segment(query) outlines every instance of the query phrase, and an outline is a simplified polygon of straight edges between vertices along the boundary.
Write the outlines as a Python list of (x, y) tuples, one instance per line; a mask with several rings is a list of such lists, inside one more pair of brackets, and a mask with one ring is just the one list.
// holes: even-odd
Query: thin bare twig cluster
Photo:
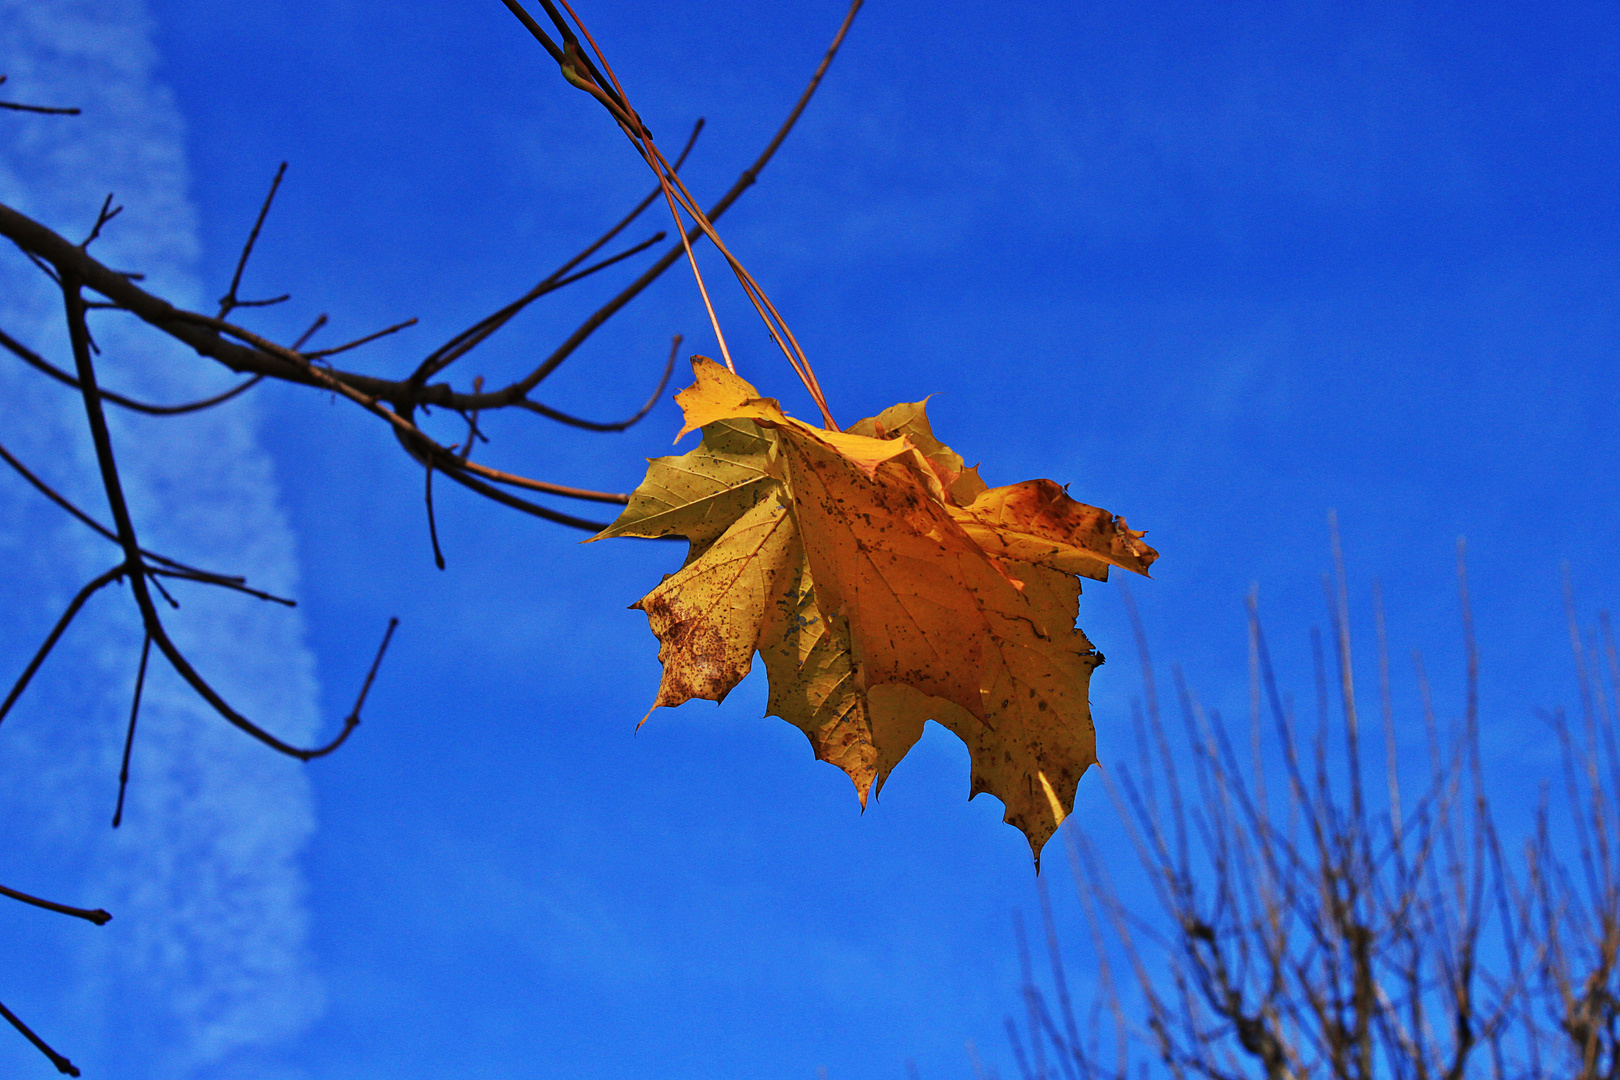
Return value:
[[(479, 417), (512, 408), (585, 432), (617, 432), (646, 417), (667, 386), (682, 337), (676, 334), (656, 386), (641, 409), (626, 419), (604, 422), (574, 416), (536, 401), (532, 394), (595, 330), (634, 299), (705, 235), (720, 244), (712, 225), (751, 186), (794, 126), (838, 49), (861, 0), (856, 0), (801, 98), (762, 153), (708, 211), (701, 210), (677, 174), (704, 126), (700, 119), (673, 163), (662, 156), (616, 84), (604, 100), (619, 121), (635, 116), (632, 132), (640, 151), (658, 173), (659, 185), (606, 232), (517, 298), (478, 320), (423, 357), (407, 378), (397, 380), (336, 368), (331, 359), (415, 324), (412, 318), (334, 347), (311, 349), (306, 345), (327, 323), (323, 313), (291, 344), (281, 344), (241, 324), (241, 316), (290, 298), (243, 299), (240, 292), (245, 271), (286, 172), (282, 163), (243, 246), (228, 288), (212, 314), (185, 310), (141, 287), (142, 274), (110, 268), (91, 254), (91, 246), (122, 212), (109, 194), (84, 240), (75, 244), (48, 226), (0, 203), (0, 230), (59, 292), (73, 362), (59, 365), (0, 327), (0, 350), (80, 396), (111, 524), (71, 502), (2, 445), (0, 459), (40, 494), (117, 548), (116, 560), (79, 590), (0, 702), (0, 721), (4, 720), (88, 601), (114, 581), (127, 584), (144, 626), (112, 823), (120, 825), (144, 683), (153, 647), (218, 716), (279, 753), (307, 761), (331, 753), (351, 735), (398, 621), (391, 619), (353, 707), (329, 742), (313, 747), (291, 746), (235, 709), (176, 646), (164, 622), (161, 605), (179, 608), (164, 582), (182, 580), (234, 591), (255, 599), (292, 606), (294, 601), (250, 587), (243, 577), (190, 566), (141, 545), (105, 415), (109, 406), (156, 417), (175, 417), (225, 405), (267, 379), (310, 386), (345, 398), (390, 427), (403, 450), (425, 469), (425, 500), (433, 558), (444, 567), (433, 515), (432, 477), (438, 472), (483, 497), (554, 523), (598, 532), (604, 525), (532, 500), (530, 493), (595, 503), (624, 504), (629, 497), (531, 478), (471, 460), (476, 443), (487, 442)], [(540, 298), (637, 256), (666, 239), (662, 231), (610, 255), (600, 255), (662, 194), (695, 220), (691, 230), (576, 328), (527, 374), (497, 389), (486, 389), (481, 375), (461, 390), (439, 377)], [(93, 320), (108, 311), (131, 313), (152, 328), (246, 378), (228, 391), (197, 401), (169, 405), (140, 401), (100, 386)], [(565, 53), (545, 40), (571, 83), (607, 86), (568, 29)], [(419, 420), (437, 407), (461, 419), (466, 438), (448, 445), (426, 434)], [(74, 908), (0, 886), (2, 896), (103, 925), (111, 916), (104, 911)], [(0, 1014), (66, 1075), (80, 1071), (1, 1003)], [(70, 116), (79, 109), (0, 101), (9, 111)], [(532, 30), (533, 21), (509, 3)]]
[[(502, 0), (557, 63), (566, 79), (602, 104), (656, 176), (677, 229), (727, 368), (735, 373), (735, 366), (704, 280), (690, 246), (700, 235), (707, 237), (725, 259), (770, 334), (820, 410), (826, 429), (838, 430), (811, 364), (783, 317), (758, 282), (728, 248), (712, 225), (717, 213), (705, 213), (678, 175), (678, 162), (672, 166), (656, 144), (649, 129), (631, 105), (608, 60), (567, 0), (538, 0), (562, 41), (555, 42), (518, 0)], [(785, 124), (765, 153), (768, 157), (805, 107), (839, 48), (864, 0), (854, 0), (814, 76)], [(581, 45), (580, 33), (590, 48), (588, 53)], [(689, 230), (684, 224), (688, 217), (693, 223)]]
[(1022, 927), (1017, 926), (1026, 1018), (1006, 1024), (1024, 1080), (1087, 1080), (1133, 1076), (1455, 1080), (1473, 1076), (1610, 1080), (1620, 1077), (1620, 853), (1614, 834), (1620, 815), (1620, 669), (1607, 616), (1588, 634), (1569, 617), (1584, 710), (1578, 736), (1559, 712), (1546, 717), (1563, 750), (1566, 822), (1556, 821), (1544, 791), (1535, 829), (1518, 852), (1500, 838), (1481, 764), (1477, 654), (1461, 546), (1458, 561), (1467, 682), (1460, 724), (1442, 731), (1420, 654), (1413, 655), (1428, 757), (1426, 776), (1414, 791), (1399, 762), (1382, 601), (1374, 591), (1383, 758), (1377, 781), (1365, 774), (1366, 733), (1356, 699), (1346, 589), (1335, 537), (1335, 576), (1326, 581), (1330, 633), (1313, 635), (1317, 672), (1315, 732), (1302, 733), (1292, 698), (1279, 692), (1257, 609), (1250, 604), (1251, 712), (1247, 748), (1236, 746), (1219, 715), (1203, 709), (1178, 670), (1174, 680), (1182, 736), (1192, 751), (1191, 777), (1178, 772), (1140, 623), (1131, 607), (1144, 673), (1144, 697), (1135, 718), (1138, 770), (1120, 767), (1110, 788), (1159, 912), (1127, 907), (1098, 848), (1076, 829), (1066, 835), (1095, 956), (1097, 997), (1084, 1023), (1076, 1021), (1044, 882), (1040, 896), (1055, 993), (1051, 1001), (1037, 985)]

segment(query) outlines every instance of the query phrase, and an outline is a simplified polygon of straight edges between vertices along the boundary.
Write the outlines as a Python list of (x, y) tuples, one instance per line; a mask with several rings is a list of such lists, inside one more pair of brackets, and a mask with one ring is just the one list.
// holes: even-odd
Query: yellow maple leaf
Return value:
[(964, 740), (972, 759), (970, 797), (986, 791), (1004, 803), (1006, 820), (1024, 832), (1035, 855), (1072, 808), (1078, 778), (1097, 760), (1088, 699), (1089, 674), (1103, 659), (1075, 624), (1080, 590), (1076, 573), (1104, 580), (1111, 565), (1145, 574), (1157, 555), (1121, 518), (1075, 501), (1049, 479), (989, 489), (956, 453), (933, 437), (922, 402), (898, 405), (841, 433), (805, 425), (718, 363), (694, 357), (695, 384), (676, 395), (687, 421), (681, 433), (702, 429), (703, 444), (683, 457), (655, 459), (621, 518), (597, 537), (685, 535), (692, 545), (685, 565), (635, 605), (648, 614), (664, 672), (654, 709), (698, 697), (719, 701), (747, 674), (756, 651), (765, 659), (770, 687), (768, 710), (804, 730), (816, 754), (850, 775), (863, 806), (933, 718)]

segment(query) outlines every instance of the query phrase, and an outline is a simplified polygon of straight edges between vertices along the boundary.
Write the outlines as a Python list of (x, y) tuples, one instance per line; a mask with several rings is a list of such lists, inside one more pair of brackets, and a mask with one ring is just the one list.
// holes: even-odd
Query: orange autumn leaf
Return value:
[(1077, 782), (1097, 757), (1087, 695), (1091, 671), (1103, 660), (1076, 625), (1081, 575), (1105, 580), (1110, 565), (1145, 574), (1157, 555), (1120, 517), (1076, 501), (1049, 479), (989, 489), (956, 453), (933, 437), (922, 403), (898, 405), (843, 432), (822, 430), (786, 415), (780, 405), (713, 361), (694, 358), (695, 384), (677, 395), (689, 431), (702, 429), (703, 444), (684, 456), (656, 459), (619, 520), (597, 537), (682, 535), (693, 544), (685, 565), (638, 602), (659, 641), (664, 674), (654, 708), (698, 698), (720, 701), (748, 673), (756, 651), (765, 661), (770, 688), (768, 711), (803, 729), (816, 754), (849, 774), (863, 806), (933, 719), (961, 737), (972, 757), (970, 797), (986, 791), (1004, 803), (1006, 820), (1024, 832), (1036, 854), (1072, 808)]

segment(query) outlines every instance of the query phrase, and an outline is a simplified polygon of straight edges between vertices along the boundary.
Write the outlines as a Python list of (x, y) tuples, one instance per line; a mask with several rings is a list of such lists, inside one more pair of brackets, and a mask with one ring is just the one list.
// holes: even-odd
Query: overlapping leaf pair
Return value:
[(1076, 625), (1081, 575), (1105, 581), (1110, 565), (1145, 574), (1157, 555), (1121, 518), (1075, 501), (1049, 479), (991, 489), (931, 432), (922, 403), (897, 405), (843, 433), (809, 427), (715, 362), (695, 358), (695, 384), (677, 395), (689, 431), (702, 428), (702, 445), (684, 456), (655, 459), (622, 516), (597, 538), (683, 536), (691, 543), (685, 565), (638, 602), (659, 641), (663, 676), (654, 708), (698, 698), (720, 701), (747, 673), (757, 650), (769, 675), (769, 711), (805, 731), (817, 756), (849, 774), (863, 805), (920, 736), (928, 718), (945, 725), (966, 743), (972, 756), (971, 797), (984, 790), (1004, 802), (1005, 820), (1024, 831), (1036, 855), (1072, 807), (1077, 781), (1097, 757), (1087, 694), (1091, 670), (1103, 660)]

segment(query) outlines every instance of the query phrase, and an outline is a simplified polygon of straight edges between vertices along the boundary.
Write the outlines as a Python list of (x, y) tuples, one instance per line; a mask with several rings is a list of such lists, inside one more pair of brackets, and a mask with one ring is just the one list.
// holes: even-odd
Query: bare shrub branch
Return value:
[[(1571, 643), (1584, 714), (1579, 733), (1558, 710), (1545, 717), (1561, 747), (1569, 833), (1575, 838), (1576, 872), (1569, 870), (1545, 794), (1520, 864), (1507, 857), (1493, 815), (1480, 755), (1479, 662), (1462, 544), (1457, 564), (1465, 681), (1459, 725), (1443, 738), (1420, 657), (1414, 660), (1430, 750), (1428, 774), (1416, 791), (1402, 791), (1381, 593), (1375, 590), (1380, 695), (1387, 759), (1381, 804), (1363, 787), (1344, 568), (1335, 537), (1334, 574), (1324, 582), (1339, 701), (1329, 710), (1326, 650), (1316, 649), (1321, 729), (1304, 748), (1289, 699), (1280, 693), (1254, 598), (1249, 608), (1251, 757), (1245, 769), (1219, 715), (1203, 709), (1178, 671), (1173, 676), (1192, 773), (1178, 775), (1139, 616), (1127, 596), (1127, 611), (1140, 649), (1145, 707), (1134, 714), (1139, 760), (1103, 775), (1159, 911), (1158, 918), (1127, 906), (1091, 840), (1072, 826), (1065, 835), (1097, 965), (1099, 995), (1084, 1039), (1068, 1003), (1067, 980), (1043, 883), (1040, 896), (1063, 1031), (1048, 1016), (1018, 927), (1027, 1031), (1007, 1021), (1021, 1070), (1042, 1077), (1049, 1046), (1066, 1079), (1146, 1077), (1151, 1060), (1168, 1076), (1447, 1080), (1478, 1076), (1614, 1080), (1620, 1073), (1620, 861), (1613, 838), (1620, 812), (1620, 667), (1606, 613), (1587, 631), (1579, 626), (1572, 591), (1566, 589)], [(1268, 796), (1259, 722), (1268, 711), (1287, 783), (1280, 797)], [(1121, 957), (1135, 976), (1134, 988), (1120, 987), (1112, 972)], [(1118, 1035), (1110, 1047), (1100, 1036), (1109, 1017)]]

